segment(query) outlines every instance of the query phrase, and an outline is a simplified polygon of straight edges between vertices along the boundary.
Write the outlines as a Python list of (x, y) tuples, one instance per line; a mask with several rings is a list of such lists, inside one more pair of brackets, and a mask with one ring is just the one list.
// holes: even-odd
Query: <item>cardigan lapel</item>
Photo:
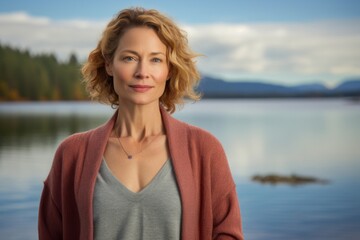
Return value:
[(197, 222), (196, 211), (193, 210), (196, 205), (196, 194), (194, 182), (194, 178), (188, 149), (189, 145), (189, 137), (186, 125), (172, 117), (165, 109), (161, 107), (161, 110), (163, 121), (166, 131), (169, 149), (181, 197), (182, 209), (182, 220), (181, 239), (197, 239), (197, 237), (192, 235), (196, 233), (196, 226)]
[[(162, 118), (165, 128), (168, 141), (168, 145), (181, 197), (182, 211), (181, 239), (197, 239), (197, 237), (192, 235), (196, 233), (196, 211), (191, 211), (196, 204), (195, 198), (196, 194), (191, 164), (189, 157), (188, 145), (189, 147), (187, 129), (185, 124), (175, 119), (162, 107), (160, 107)], [(80, 178), (78, 198), (80, 216), (85, 217), (81, 221), (81, 227), (80, 238), (89, 240), (93, 239), (93, 195), (96, 179), (106, 146), (107, 142), (117, 118), (117, 110), (108, 122), (91, 132), (83, 165), (83, 171)]]
[(81, 226), (80, 239), (85, 239), (89, 240), (93, 239), (93, 195), (95, 184), (96, 179), (103, 157), (107, 143), (107, 141), (110, 135), (116, 120), (117, 116), (117, 110), (112, 117), (108, 122), (94, 130), (90, 134), (88, 143), (87, 150), (83, 164), (83, 171), (80, 178), (79, 190), (78, 195), (78, 199), (80, 216), (85, 217), (81, 221)]

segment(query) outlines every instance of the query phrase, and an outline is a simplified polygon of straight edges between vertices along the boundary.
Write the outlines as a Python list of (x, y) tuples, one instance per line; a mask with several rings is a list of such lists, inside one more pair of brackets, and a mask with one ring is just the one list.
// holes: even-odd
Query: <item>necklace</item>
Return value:
[(128, 160), (134, 159), (133, 158), (134, 156), (141, 153), (144, 149), (150, 145), (155, 139), (161, 135), (161, 134), (154, 136), (154, 137), (147, 145), (146, 144), (144, 148), (142, 145), (144, 144), (141, 144), (140, 149), (138, 152), (131, 154), (127, 152), (129, 151), (126, 151), (122, 143), (121, 142), (120, 137), (120, 133), (118, 138), (117, 138), (122, 149), (127, 156)]

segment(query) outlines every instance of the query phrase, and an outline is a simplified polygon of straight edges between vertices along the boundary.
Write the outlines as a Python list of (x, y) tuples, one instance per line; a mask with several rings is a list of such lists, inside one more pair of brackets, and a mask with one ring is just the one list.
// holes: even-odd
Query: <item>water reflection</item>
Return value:
[[(303, 101), (286, 102), (276, 101), (265, 102), (261, 101), (239, 102), (234, 101), (214, 102), (214, 107), (211, 103), (207, 106), (193, 105), (190, 110), (185, 109), (177, 115), (194, 124), (205, 128), (212, 132), (221, 140), (228, 155), (232, 170), (235, 175), (249, 177), (254, 174), (278, 173), (287, 175), (294, 173), (302, 175), (313, 175), (320, 178), (331, 179), (351, 178), (360, 181), (360, 149), (357, 145), (360, 141), (360, 106), (350, 105), (343, 101), (320, 101), (309, 102)], [(208, 109), (209, 105), (214, 108)]]
[(108, 118), (99, 116), (90, 118), (86, 116), (57, 116), (49, 115), (33, 116), (11, 115), (9, 116), (4, 116), (0, 117), (0, 130), (1, 134), (0, 141), (0, 147), (17, 146), (27, 147), (33, 143), (39, 144), (52, 145), (62, 136), (71, 134), (80, 131), (84, 131), (104, 122)]
[[(183, 110), (174, 114), (177, 118), (209, 130), (222, 142), (238, 187), (244, 221), (244, 229), (247, 239), (340, 239), (343, 235), (347, 239), (359, 239), (360, 211), (360, 147), (360, 106), (348, 104), (342, 100), (328, 101), (260, 101), (216, 100), (187, 105)], [(7, 239), (37, 239), (37, 208), (43, 181), (49, 171), (54, 153), (61, 140), (75, 132), (85, 131), (103, 123), (112, 115), (113, 110), (107, 106), (85, 103), (56, 103), (28, 104), (0, 104), (0, 236), (8, 236)], [(255, 174), (272, 173), (284, 174), (294, 173), (313, 176), (331, 180), (330, 185), (296, 187), (284, 186), (264, 186), (250, 182), (250, 177)]]
[(42, 182), (45, 178), (50, 168), (55, 150), (61, 140), (73, 133), (87, 130), (103, 123), (109, 118), (113, 110), (100, 105), (95, 105), (87, 103), (75, 103), (61, 104), (57, 103), (31, 104), (26, 103), (17, 105), (11, 104), (6, 104), (0, 105), (0, 236), (7, 236), (7, 240), (16, 239), (37, 239), (37, 212), (41, 190), (42, 190)]

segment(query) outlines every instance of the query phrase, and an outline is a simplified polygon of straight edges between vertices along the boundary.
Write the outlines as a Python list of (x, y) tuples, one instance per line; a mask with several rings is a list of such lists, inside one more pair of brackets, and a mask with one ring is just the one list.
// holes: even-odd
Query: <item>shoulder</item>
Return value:
[(170, 141), (170, 145), (186, 145), (188, 150), (194, 153), (196, 152), (198, 156), (203, 156), (201, 157), (210, 156), (214, 156), (219, 155), (222, 159), (225, 154), (222, 146), (220, 142), (213, 134), (206, 130), (197, 126), (195, 126), (177, 119), (168, 114), (163, 114), (164, 121), (166, 130)]
[(204, 170), (205, 169), (209, 171), (209, 175), (211, 179), (213, 189), (220, 192), (219, 196), (223, 194), (227, 194), (234, 188), (235, 184), (233, 180), (229, 165), (226, 154), (222, 145), (218, 138), (214, 136), (211, 132), (202, 128), (187, 123), (181, 122), (184, 131), (186, 129), (187, 134), (188, 148), (193, 161), (197, 162), (198, 166)]
[(117, 116), (115, 112), (114, 114), (108, 121), (101, 125), (95, 128), (82, 132), (75, 133), (63, 139), (59, 145), (58, 150), (70, 152), (76, 151), (77, 152), (83, 148), (86, 148), (91, 141), (94, 145), (99, 145), (104, 142), (107, 138), (112, 129)]
[(221, 143), (215, 135), (207, 130), (204, 129), (200, 127), (175, 119), (177, 127), (182, 131), (186, 133), (186, 137), (189, 144), (195, 147), (196, 147), (197, 150), (211, 154), (216, 153), (224, 154), (224, 151)]
[(56, 150), (54, 156), (49, 174), (46, 181), (51, 185), (58, 181), (55, 179), (61, 179), (61, 175), (65, 174), (66, 175), (73, 171), (79, 159), (82, 159), (85, 155), (89, 139), (92, 134), (94, 130), (88, 130), (90, 131), (75, 133), (67, 137), (61, 141)]
[(166, 130), (170, 134), (174, 136), (178, 139), (186, 137), (188, 140), (198, 142), (200, 143), (204, 140), (206, 144), (219, 144), (219, 142), (213, 134), (208, 131), (197, 126), (195, 126), (183, 121), (176, 118), (167, 112), (162, 108), (161, 109), (162, 115)]
[(200, 127), (185, 123), (187, 128), (188, 133), (190, 141), (195, 141), (200, 147), (205, 149), (208, 150), (212, 149), (215, 150), (223, 150), (221, 142), (218, 139), (215, 135), (207, 130), (204, 129)]
[(85, 147), (89, 133), (87, 132), (83, 132), (79, 133), (76, 133), (69, 136), (62, 140), (58, 146), (55, 152), (52, 164), (52, 167), (49, 176), (53, 175), (57, 175), (61, 173), (63, 168), (68, 168), (71, 166), (75, 165), (75, 164), (80, 152), (85, 152), (83, 151), (87, 148)]
[(93, 141), (100, 142), (99, 137), (97, 137), (98, 127), (87, 131), (75, 133), (67, 137), (61, 141), (56, 150), (54, 157), (53, 165), (58, 167), (64, 164), (71, 165), (75, 164), (79, 159), (83, 159), (85, 155), (89, 148), (90, 142), (95, 142)]
[(94, 130), (88, 130), (90, 131), (75, 133), (67, 137), (61, 141), (57, 149), (57, 152), (61, 151), (62, 152), (67, 152), (71, 153), (72, 152), (77, 151), (81, 148), (85, 146), (89, 139), (91, 135)]
[(72, 151), (72, 150), (79, 151), (82, 147), (86, 147), (90, 140), (95, 141), (99, 141), (108, 130), (110, 128), (108, 123), (105, 124), (97, 127), (83, 132), (79, 132), (71, 134), (60, 142), (58, 149)]
[(214, 202), (218, 203), (221, 196), (228, 195), (235, 185), (225, 151), (220, 141), (210, 132), (199, 127), (187, 124), (189, 135), (189, 139), (193, 142), (192, 147), (192, 151), (198, 152), (197, 153), (200, 158), (200, 165), (204, 168), (209, 170), (211, 181), (212, 188), (214, 192)]

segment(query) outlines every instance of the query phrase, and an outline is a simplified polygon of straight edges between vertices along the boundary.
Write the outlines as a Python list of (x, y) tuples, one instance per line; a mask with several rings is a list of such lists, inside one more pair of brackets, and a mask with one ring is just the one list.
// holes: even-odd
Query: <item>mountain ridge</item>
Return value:
[(230, 82), (219, 78), (215, 78), (207, 76), (203, 76), (197, 90), (202, 93), (204, 98), (229, 98), (268, 97), (360, 97), (360, 79), (349, 79), (345, 80), (334, 88), (328, 88), (321, 83), (317, 83), (301, 84), (293, 86), (289, 86), (273, 83), (265, 83), (260, 80), (252, 81), (248, 81), (242, 80)]

